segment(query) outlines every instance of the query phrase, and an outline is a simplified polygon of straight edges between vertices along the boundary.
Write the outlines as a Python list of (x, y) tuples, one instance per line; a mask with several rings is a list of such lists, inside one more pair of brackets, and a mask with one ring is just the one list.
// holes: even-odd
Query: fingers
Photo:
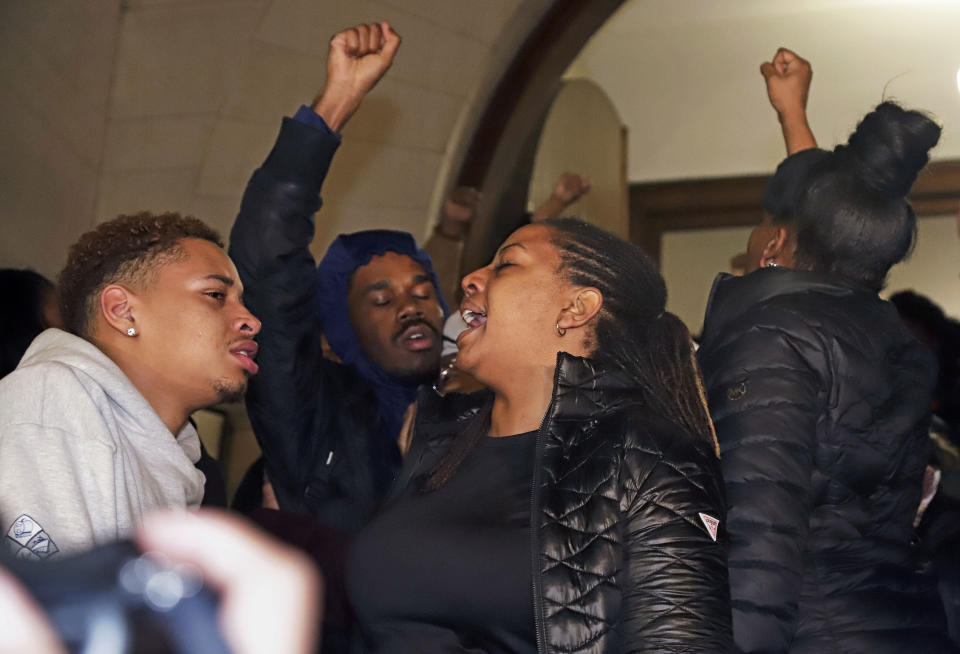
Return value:
[(382, 50), (384, 56), (391, 62), (400, 46), (401, 40), (400, 35), (395, 32), (387, 21), (382, 21), (380, 24), (384, 40)]
[(774, 58), (776, 60), (780, 60), (788, 64), (795, 60), (800, 59), (798, 55), (792, 51), (784, 47), (780, 47), (777, 52)]
[(388, 23), (385, 21), (381, 23), (361, 24), (336, 34), (331, 40), (331, 47), (341, 47), (350, 57), (359, 58), (372, 53), (380, 53), (391, 41), (390, 34), (393, 41), (393, 53), (399, 45), (399, 35), (392, 31)]
[(190, 564), (199, 568), (208, 582), (221, 593), (220, 623), (227, 641), (238, 654), (272, 651), (306, 654), (314, 649), (320, 602), (320, 585), (317, 573), (303, 555), (283, 545), (241, 520), (222, 512), (206, 511), (198, 514), (163, 512), (146, 517), (136, 539), (144, 550), (160, 552), (173, 562)]
[(766, 81), (772, 77), (778, 73), (771, 62), (763, 62), (760, 67), (760, 71)]
[(53, 627), (42, 610), (30, 594), (8, 573), (0, 567), (0, 622), (3, 626), (0, 642), (0, 654), (18, 654), (24, 652), (30, 652), (34, 654), (63, 654), (66, 650), (62, 645)]

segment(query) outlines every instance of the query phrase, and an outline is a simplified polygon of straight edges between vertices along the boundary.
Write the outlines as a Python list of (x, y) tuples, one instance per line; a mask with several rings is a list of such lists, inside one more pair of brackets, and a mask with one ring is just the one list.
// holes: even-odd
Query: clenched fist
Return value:
[(339, 131), (355, 111), (364, 97), (377, 83), (390, 67), (402, 40), (385, 20), (379, 23), (361, 24), (336, 34), (331, 40), (327, 64), (327, 81), (313, 104), (314, 111), (323, 118), (331, 129)]
[(810, 63), (790, 50), (780, 47), (771, 61), (763, 63), (759, 69), (765, 80), (769, 99), (781, 120), (787, 117), (805, 113), (812, 76)]

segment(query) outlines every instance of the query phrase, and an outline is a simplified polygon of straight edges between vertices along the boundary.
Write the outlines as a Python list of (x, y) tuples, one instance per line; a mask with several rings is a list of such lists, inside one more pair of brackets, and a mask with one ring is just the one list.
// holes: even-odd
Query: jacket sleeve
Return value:
[(122, 535), (118, 529), (118, 506), (112, 450), (108, 446), (82, 435), (32, 424), (5, 425), (0, 441), (0, 518), (2, 522), (4, 549), (17, 557), (38, 560), (63, 552), (69, 554), (113, 540)]
[(340, 140), (337, 134), (286, 118), (273, 148), (263, 166), (255, 171), (245, 190), (241, 208), (231, 233), (229, 253), (237, 267), (244, 289), (244, 303), (263, 323), (258, 339), (260, 372), (251, 379), (247, 395), (247, 410), (266, 462), (267, 471), (282, 508), (302, 511), (304, 490), (313, 464), (325, 446), (323, 423), (335, 400), (331, 386), (327, 381), (333, 367), (323, 360), (317, 308), (316, 269), (309, 247), (314, 235), (314, 215), (320, 206), (320, 189)]
[[(719, 466), (711, 453), (690, 457), (682, 455), (686, 447), (667, 453), (627, 452), (628, 457), (642, 457), (647, 460), (627, 468), (642, 471), (624, 482), (627, 488), (633, 487), (634, 494), (626, 513), (629, 582), (624, 597), (623, 653), (726, 653), (732, 645), (727, 559), (722, 527), (724, 521), (723, 492)], [(707, 527), (711, 519), (717, 519), (720, 530), (715, 541)]]
[(799, 328), (788, 332), (776, 327), (783, 324), (783, 317), (767, 315), (740, 328), (731, 328), (726, 342), (701, 353), (711, 409), (721, 447), (721, 462), (726, 488), (730, 542), (729, 562), (735, 641), (742, 652), (788, 652), (795, 632), (811, 506), (811, 485), (821, 379), (811, 361), (823, 356), (823, 349), (815, 335)]

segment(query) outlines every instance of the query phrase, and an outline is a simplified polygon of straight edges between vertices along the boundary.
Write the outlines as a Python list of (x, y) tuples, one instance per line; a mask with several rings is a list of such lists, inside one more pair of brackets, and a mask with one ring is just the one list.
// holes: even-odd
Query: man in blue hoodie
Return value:
[[(309, 247), (314, 235), (314, 214), (320, 207), (320, 189), (341, 139), (339, 131), (390, 66), (401, 40), (385, 22), (358, 26), (338, 34), (331, 40), (326, 84), (311, 107), (302, 106), (293, 119), (286, 118), (271, 153), (250, 180), (231, 237), (230, 252), (245, 287), (245, 301), (264, 321), (259, 341), (262, 374), (248, 390), (247, 407), (280, 509), (314, 516), (325, 525), (352, 533), (362, 527), (376, 508), (401, 464), (397, 440), (405, 412), (414, 400), (419, 385), (435, 377), (439, 367), (443, 319), (447, 312), (429, 256), (418, 247), (410, 234), (382, 229), (338, 236), (316, 269)], [(335, 357), (323, 357), (324, 337)]]

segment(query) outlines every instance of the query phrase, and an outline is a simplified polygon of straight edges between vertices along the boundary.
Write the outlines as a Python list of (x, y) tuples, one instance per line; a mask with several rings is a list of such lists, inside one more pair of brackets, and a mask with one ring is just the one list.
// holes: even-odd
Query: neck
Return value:
[(123, 347), (115, 347), (104, 341), (94, 340), (94, 344), (118, 366), (136, 389), (148, 402), (171, 433), (176, 437), (186, 424), (192, 411), (180, 401), (175, 394), (162, 386), (162, 377), (154, 370), (144, 367), (133, 354)]
[(491, 416), (491, 426), (489, 435), (494, 437), (509, 436), (529, 432), (539, 429), (551, 401), (553, 390), (554, 367), (536, 369), (530, 373), (513, 375), (514, 379), (523, 380), (520, 384), (496, 390)]

